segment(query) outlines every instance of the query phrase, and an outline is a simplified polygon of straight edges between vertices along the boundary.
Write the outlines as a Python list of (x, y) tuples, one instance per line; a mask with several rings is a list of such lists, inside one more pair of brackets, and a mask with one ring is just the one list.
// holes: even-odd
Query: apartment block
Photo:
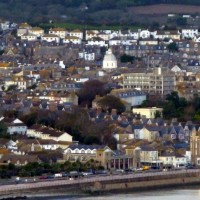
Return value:
[(175, 90), (176, 81), (175, 74), (164, 68), (159, 67), (148, 71), (147, 70), (142, 72), (143, 71), (132, 73), (126, 73), (122, 75), (123, 79), (123, 88), (127, 88), (138, 89), (147, 93), (151, 95), (161, 95), (163, 96), (168, 94)]

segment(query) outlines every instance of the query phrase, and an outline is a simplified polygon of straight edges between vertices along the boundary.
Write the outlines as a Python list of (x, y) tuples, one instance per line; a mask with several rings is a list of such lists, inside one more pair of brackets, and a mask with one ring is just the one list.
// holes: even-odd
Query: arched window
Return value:
[(81, 153), (84, 154), (85, 152), (85, 150), (81, 150)]
[(75, 153), (79, 153), (79, 150), (77, 149), (76, 148)]
[(87, 153), (90, 154), (91, 154), (91, 150), (87, 150)]

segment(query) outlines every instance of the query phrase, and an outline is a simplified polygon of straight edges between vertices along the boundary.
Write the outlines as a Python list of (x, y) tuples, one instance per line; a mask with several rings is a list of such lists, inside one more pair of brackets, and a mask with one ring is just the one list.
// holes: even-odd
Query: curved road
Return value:
[(163, 172), (157, 172), (139, 173), (133, 174), (115, 175), (103, 176), (87, 177), (79, 179), (71, 180), (67, 179), (63, 180), (57, 180), (55, 179), (50, 181), (46, 180), (41, 181), (39, 182), (25, 183), (15, 184), (1, 185), (0, 188), (0, 194), (2, 194), (6, 192), (10, 192), (19, 190), (23, 190), (32, 189), (49, 187), (54, 186), (58, 186), (73, 185), (77, 184), (92, 183), (103, 181), (112, 181), (121, 180), (132, 179), (140, 177), (147, 177), (167, 175), (172, 175), (177, 176), (175, 175), (181, 174), (198, 173), (200, 176), (200, 169), (192, 169), (188, 170), (171, 171)]

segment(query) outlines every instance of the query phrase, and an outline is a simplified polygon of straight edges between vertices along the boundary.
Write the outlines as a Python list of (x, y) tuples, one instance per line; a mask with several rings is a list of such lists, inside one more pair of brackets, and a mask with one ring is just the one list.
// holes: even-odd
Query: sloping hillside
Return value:
[(129, 20), (132, 18), (134, 13), (131, 14), (126, 12), (130, 7), (134, 6), (149, 5), (163, 3), (183, 4), (200, 5), (200, 0), (41, 0), (43, 1), (35, 0), (0, 0), (0, 18), (7, 19), (18, 22), (25, 21), (34, 23), (41, 22), (46, 22), (50, 20), (61, 21), (65, 22), (86, 23), (84, 22), (93, 23), (105, 23), (103, 24), (112, 23), (128, 23), (133, 21)]

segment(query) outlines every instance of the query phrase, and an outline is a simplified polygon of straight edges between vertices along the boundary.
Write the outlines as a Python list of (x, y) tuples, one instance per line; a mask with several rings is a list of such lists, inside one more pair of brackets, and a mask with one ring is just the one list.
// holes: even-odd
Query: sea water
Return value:
[(126, 193), (112, 193), (103, 195), (93, 196), (69, 196), (65, 195), (59, 196), (51, 196), (35, 197), (29, 198), (32, 200), (119, 200), (168, 200), (200, 200), (200, 186), (195, 186), (197, 187), (180, 189), (174, 188), (176, 189), (171, 189), (144, 191), (139, 192), (141, 191), (130, 193), (132, 192)]

